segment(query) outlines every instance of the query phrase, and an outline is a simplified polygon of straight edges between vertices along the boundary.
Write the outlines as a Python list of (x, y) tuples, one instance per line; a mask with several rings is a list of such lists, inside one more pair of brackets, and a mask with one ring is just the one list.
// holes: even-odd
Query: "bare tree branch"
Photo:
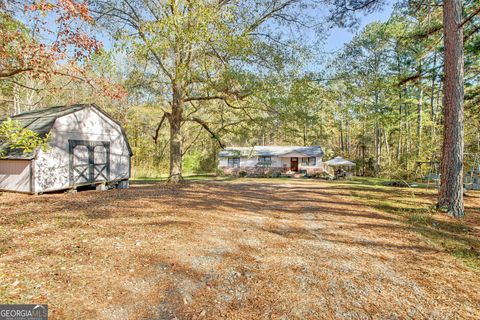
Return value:
[(32, 71), (33, 71), (33, 68), (17, 68), (19, 69), (7, 70), (0, 70), (0, 80), (11, 77), (18, 74), (27, 72)]
[(224, 149), (225, 147), (225, 146), (221, 140), (215, 132), (211, 129), (210, 128), (206, 122), (201, 119), (197, 117), (193, 117), (193, 118), (184, 119), (187, 121), (191, 121), (195, 122), (199, 124), (210, 134), (212, 138), (216, 140), (221, 148)]
[(157, 145), (158, 144), (159, 132), (166, 118), (167, 117), (165, 113), (164, 113), (160, 121), (155, 130), (155, 134), (152, 137), (154, 141), (155, 145)]

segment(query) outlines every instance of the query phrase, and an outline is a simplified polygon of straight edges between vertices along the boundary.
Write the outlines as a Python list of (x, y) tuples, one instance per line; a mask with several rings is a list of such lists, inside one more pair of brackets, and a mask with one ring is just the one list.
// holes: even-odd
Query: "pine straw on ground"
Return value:
[[(127, 190), (34, 196), (3, 193), (0, 198), (0, 302), (5, 303), (48, 303), (51, 319), (377, 319), (480, 319), (480, 273), (446, 252), (442, 248), (410, 228), (397, 214), (369, 206), (361, 200), (362, 190), (353, 191), (344, 187), (316, 181), (236, 180), (192, 182), (176, 187), (160, 184), (142, 184)], [(473, 198), (468, 205), (478, 209), (478, 198)], [(432, 196), (427, 192), (423, 199)]]

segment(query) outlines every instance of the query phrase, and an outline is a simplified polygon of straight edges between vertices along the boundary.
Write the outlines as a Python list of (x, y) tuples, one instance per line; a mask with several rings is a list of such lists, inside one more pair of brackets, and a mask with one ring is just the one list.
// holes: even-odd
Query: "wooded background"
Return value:
[[(214, 172), (217, 164), (216, 153), (225, 146), (282, 145), (321, 145), (328, 158), (339, 155), (356, 162), (359, 175), (414, 178), (417, 161), (440, 161), (443, 130), (443, 65), (444, 55), (442, 1), (398, 1), (388, 22), (369, 24), (338, 52), (331, 55), (322, 55), (322, 35), (333, 27), (356, 28), (359, 14), (378, 10), (385, 4), (381, 1), (293, 1), (121, 0), (84, 2), (61, 0), (55, 1), (0, 1), (0, 117), (51, 106), (75, 103), (96, 103), (123, 124), (133, 149), (133, 174), (140, 178), (171, 173), (174, 178), (182, 172)], [(473, 163), (473, 153), (480, 153), (480, 17), (480, 1), (463, 1), (462, 21), (465, 59), (465, 170)], [(428, 164), (422, 167), (424, 176), (430, 168)], [(328, 13), (320, 19), (318, 10)], [(308, 71), (313, 64), (319, 72)]]

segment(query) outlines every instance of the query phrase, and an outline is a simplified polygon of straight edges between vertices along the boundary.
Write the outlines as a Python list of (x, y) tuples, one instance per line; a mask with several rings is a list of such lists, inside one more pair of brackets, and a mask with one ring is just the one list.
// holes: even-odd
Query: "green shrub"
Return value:
[(281, 177), (281, 173), (277, 171), (276, 171), (272, 173), (271, 176), (273, 178), (277, 178)]
[[(47, 142), (49, 137), (48, 134), (43, 137), (40, 136), (35, 132), (29, 129), (23, 127), (18, 121), (8, 118), (0, 123), (0, 143), (6, 143), (9, 149), (20, 149), (24, 153), (32, 153), (35, 149), (40, 148), (45, 151), (47, 150)], [(6, 156), (0, 153), (0, 157)]]
[(194, 151), (196, 152), (190, 152), (186, 154), (183, 158), (183, 171), (189, 173), (195, 173), (203, 171), (201, 170), (202, 154), (199, 152)]

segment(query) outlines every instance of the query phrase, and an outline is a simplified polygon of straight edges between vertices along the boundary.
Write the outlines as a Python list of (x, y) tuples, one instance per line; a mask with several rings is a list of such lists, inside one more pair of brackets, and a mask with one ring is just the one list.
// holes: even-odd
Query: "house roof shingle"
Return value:
[(246, 157), (263, 156), (279, 156), (286, 155), (292, 153), (299, 153), (304, 155), (308, 157), (323, 157), (324, 153), (320, 146), (255, 146), (253, 147), (229, 147), (219, 152), (219, 157), (223, 157), (242, 156)]

